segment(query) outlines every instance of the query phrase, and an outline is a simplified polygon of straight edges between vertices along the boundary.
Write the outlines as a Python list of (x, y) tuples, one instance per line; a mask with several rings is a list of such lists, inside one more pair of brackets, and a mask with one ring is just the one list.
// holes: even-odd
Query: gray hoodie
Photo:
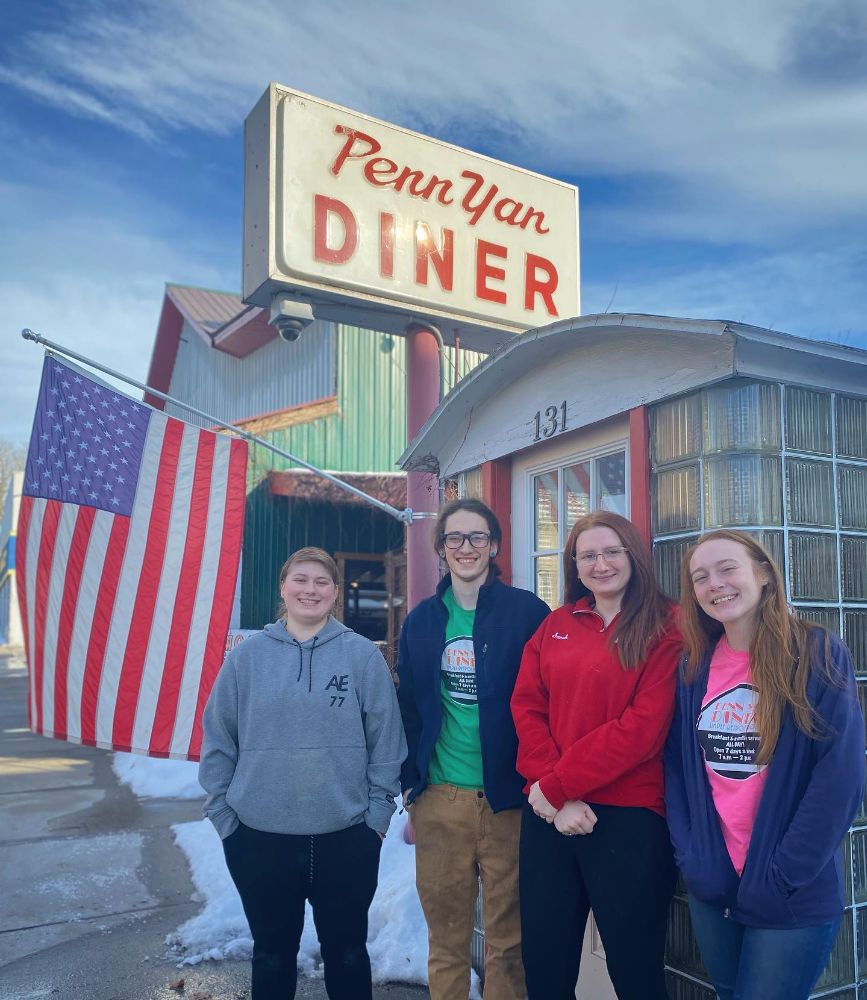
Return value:
[(203, 811), (224, 839), (242, 822), (258, 830), (288, 834), (319, 834), (343, 829), (362, 822), (384, 835), (394, 810), (401, 766), (407, 751), (393, 680), (384, 659), (373, 643), (330, 617), (318, 634), (299, 644), (280, 621), (247, 638), (227, 656), (205, 708), (199, 781), (208, 794)]

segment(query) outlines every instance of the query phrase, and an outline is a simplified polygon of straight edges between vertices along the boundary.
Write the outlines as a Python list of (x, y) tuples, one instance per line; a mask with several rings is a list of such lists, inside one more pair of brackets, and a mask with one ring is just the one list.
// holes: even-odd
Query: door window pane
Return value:
[(560, 603), (560, 555), (550, 555), (535, 558), (535, 592), (539, 597), (553, 608), (557, 607)]
[(547, 550), (559, 548), (558, 529), (558, 471), (553, 471), (535, 476), (535, 550)]
[(591, 464), (587, 462), (564, 469), (564, 479), (566, 519), (565, 531), (567, 535), (575, 521), (580, 517), (589, 513), (591, 509)]
[(598, 500), (597, 507), (602, 510), (614, 512), (627, 517), (626, 488), (626, 473), (625, 452), (621, 451), (596, 459), (596, 472), (598, 480)]

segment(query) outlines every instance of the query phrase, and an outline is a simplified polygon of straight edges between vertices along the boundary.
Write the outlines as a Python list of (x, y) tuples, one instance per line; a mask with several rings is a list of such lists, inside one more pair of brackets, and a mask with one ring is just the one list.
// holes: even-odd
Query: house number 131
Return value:
[(556, 434), (566, 430), (566, 399), (559, 406), (551, 405), (542, 410), (536, 412), (534, 418), (535, 433), (533, 441), (538, 441), (544, 438), (549, 438)]

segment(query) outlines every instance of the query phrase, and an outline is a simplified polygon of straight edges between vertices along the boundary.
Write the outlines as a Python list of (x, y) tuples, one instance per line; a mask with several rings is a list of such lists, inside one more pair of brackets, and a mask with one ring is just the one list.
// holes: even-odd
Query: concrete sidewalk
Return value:
[[(170, 825), (200, 819), (200, 802), (174, 799), (138, 800), (113, 774), (110, 753), (33, 735), (26, 727), (26, 672), (20, 657), (0, 655), (0, 843), (3, 859), (0, 874), (0, 995), (5, 1000), (175, 1000), (200, 994), (201, 1000), (238, 1000), (249, 995), (249, 963), (219, 962), (178, 970), (173, 959), (166, 956), (165, 937), (199, 910), (184, 854), (175, 846)], [(375, 989), (376, 1000), (425, 1000), (427, 989), (389, 984)], [(301, 980), (297, 995), (304, 1000), (324, 1000), (326, 993), (320, 980)], [(171, 989), (169, 983), (184, 977), (184, 992)]]

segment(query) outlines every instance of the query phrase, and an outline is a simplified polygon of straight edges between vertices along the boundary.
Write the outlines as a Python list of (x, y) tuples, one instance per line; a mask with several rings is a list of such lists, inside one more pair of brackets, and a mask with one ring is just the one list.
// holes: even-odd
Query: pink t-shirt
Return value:
[(707, 689), (696, 728), (714, 803), (718, 814), (725, 843), (732, 862), (738, 874), (742, 874), (754, 823), (767, 775), (766, 765), (756, 765), (755, 759), (759, 751), (760, 738), (756, 728), (755, 713), (758, 695), (753, 685), (748, 652), (733, 651), (723, 635), (718, 643), (711, 659)]

